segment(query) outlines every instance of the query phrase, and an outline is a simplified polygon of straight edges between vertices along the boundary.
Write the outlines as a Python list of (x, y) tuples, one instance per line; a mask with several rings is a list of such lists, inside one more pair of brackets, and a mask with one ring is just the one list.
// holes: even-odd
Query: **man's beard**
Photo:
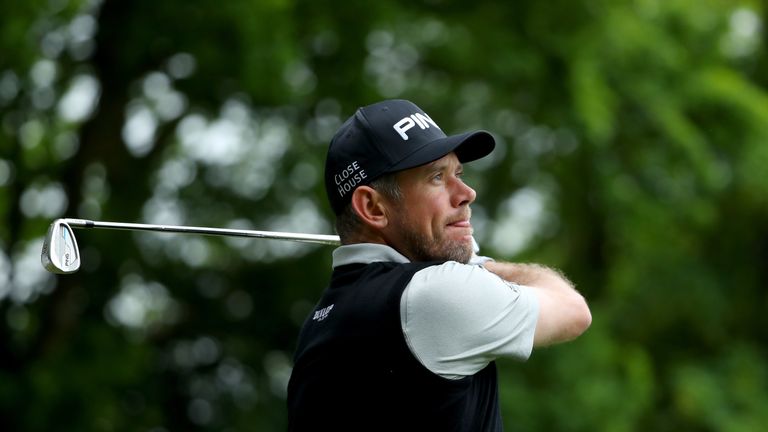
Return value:
[(457, 240), (451, 240), (441, 236), (440, 238), (431, 238), (424, 234), (411, 229), (407, 221), (400, 221), (403, 222), (400, 227), (406, 247), (412, 261), (454, 261), (467, 264), (472, 256), (473, 248), (471, 243)]

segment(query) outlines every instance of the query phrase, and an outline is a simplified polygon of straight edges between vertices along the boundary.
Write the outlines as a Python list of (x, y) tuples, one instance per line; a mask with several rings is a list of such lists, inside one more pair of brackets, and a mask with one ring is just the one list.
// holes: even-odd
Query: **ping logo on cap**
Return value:
[(394, 130), (397, 131), (403, 140), (408, 140), (409, 138), (405, 132), (417, 125), (419, 126), (422, 131), (430, 127), (430, 124), (440, 130), (439, 126), (426, 114), (418, 112), (403, 118), (393, 125)]

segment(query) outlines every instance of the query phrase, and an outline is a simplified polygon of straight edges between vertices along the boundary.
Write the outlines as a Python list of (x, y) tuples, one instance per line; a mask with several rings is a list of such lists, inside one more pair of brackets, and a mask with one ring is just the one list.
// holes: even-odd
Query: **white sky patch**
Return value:
[[(267, 224), (268, 230), (284, 232), (317, 233), (322, 233), (329, 232), (330, 228), (327, 222), (322, 216), (320, 212), (312, 201), (308, 199), (299, 199), (293, 205), (287, 214), (276, 216)], [(266, 248), (271, 256), (275, 258), (282, 258), (292, 256), (299, 256), (309, 251), (313, 246), (308, 244), (288, 241), (273, 241), (266, 244)]]
[(193, 182), (197, 176), (197, 168), (195, 162), (183, 157), (179, 157), (166, 160), (156, 174), (156, 190), (163, 194), (174, 193), (180, 189), (187, 186)]
[(155, 113), (161, 120), (168, 121), (176, 118), (182, 114), (187, 107), (187, 99), (183, 94), (173, 89), (170, 77), (164, 73), (160, 72), (154, 72), (147, 75), (142, 84), (143, 93), (150, 106), (152, 106)]
[(45, 135), (46, 129), (42, 122), (36, 119), (25, 122), (19, 129), (19, 136), (22, 146), (27, 149), (32, 149), (38, 146), (42, 141)]
[(490, 238), (491, 246), (504, 255), (513, 256), (523, 250), (537, 235), (541, 233), (550, 219), (546, 208), (547, 198), (542, 192), (531, 187), (527, 187), (519, 190), (501, 204), (500, 213), (497, 217), (497, 221), (493, 227), (493, 233)]
[(409, 84), (413, 84), (413, 70), (417, 65), (420, 59), (420, 55), (417, 48), (408, 43), (397, 43), (391, 32), (380, 30), (373, 30), (366, 39), (366, 44), (369, 54), (365, 61), (365, 73), (372, 78), (380, 92), (387, 97), (394, 97), (405, 91)]
[(69, 88), (60, 100), (58, 107), (58, 112), (60, 117), (67, 121), (78, 123), (87, 119), (93, 112), (99, 99), (101, 90), (99, 81), (90, 75), (78, 75), (72, 81)]
[(226, 118), (222, 118), (209, 122), (202, 116), (194, 114), (184, 118), (179, 126), (178, 131), (182, 145), (187, 155), (208, 165), (231, 165), (237, 162), (245, 153), (245, 138), (248, 134), (247, 125), (242, 124)]
[(35, 185), (25, 189), (20, 199), (20, 206), (26, 217), (37, 217), (54, 218), (62, 215), (68, 203), (68, 198), (61, 184), (59, 183), (51, 183), (43, 185)]
[(314, 115), (310, 120), (306, 122), (304, 129), (304, 134), (309, 142), (316, 145), (326, 146), (343, 122), (341, 118), (341, 107), (338, 101), (334, 99), (328, 98), (318, 102), (316, 106)]
[(198, 114), (191, 114), (182, 119), (177, 129), (177, 135), (184, 155), (189, 158), (209, 167), (205, 179), (208, 183), (217, 187), (225, 187), (243, 197), (256, 200), (262, 197), (277, 179), (277, 174), (280, 170), (280, 160), (291, 144), (290, 127), (283, 118), (275, 117), (256, 117), (250, 108), (240, 101), (232, 99), (225, 103), (218, 118), (210, 120)]
[(182, 79), (190, 77), (195, 72), (196, 66), (196, 61), (194, 57), (187, 53), (180, 53), (173, 56), (168, 60), (167, 67), (167, 71), (170, 76), (176, 79)]
[(70, 23), (68, 27), (68, 32), (71, 42), (76, 44), (83, 43), (92, 39), (95, 35), (98, 28), (98, 24), (95, 18), (89, 14), (82, 14), (74, 18)]
[[(331, 228), (313, 202), (307, 199), (298, 199), (287, 214), (277, 215), (270, 219), (264, 227), (255, 227), (248, 219), (236, 219), (227, 224), (227, 228), (250, 230), (255, 229), (282, 232), (317, 233), (325, 233), (330, 232)], [(249, 238), (233, 238), (224, 238), (227, 245), (238, 250), (245, 259), (256, 262), (270, 261), (287, 257), (294, 257), (303, 255), (311, 250), (315, 245), (289, 241), (275, 240), (257, 240)]]
[(144, 156), (151, 151), (154, 145), (154, 141), (156, 130), (158, 126), (158, 120), (155, 114), (145, 104), (134, 104), (128, 108), (127, 120), (122, 130), (122, 136), (127, 148), (132, 155), (136, 157), (140, 157)]
[(758, 50), (762, 37), (762, 30), (763, 26), (759, 15), (752, 10), (747, 8), (737, 8), (731, 15), (729, 22), (730, 27), (728, 32), (721, 42), (721, 50), (727, 55), (734, 57), (747, 57), (753, 54)]
[(13, 178), (14, 174), (14, 166), (12, 162), (0, 158), (0, 186), (4, 186), (9, 183), (10, 183)]
[[(291, 145), (291, 126), (283, 117), (268, 115), (260, 116), (243, 100), (232, 98), (222, 105), (219, 116), (212, 118), (196, 113), (188, 114), (181, 119), (176, 130), (180, 154), (169, 158), (157, 172), (153, 197), (144, 205), (143, 218), (148, 223), (172, 225), (185, 225), (186, 210), (178, 199), (178, 191), (204, 173), (203, 181), (216, 187), (226, 188), (243, 197), (258, 200), (277, 182), (285, 182), (299, 189), (310, 187), (317, 183), (319, 174), (310, 166), (299, 164), (293, 170), (281, 168), (282, 157)], [(245, 218), (234, 220), (228, 225), (233, 228), (299, 232), (328, 232), (330, 227), (312, 201), (306, 199), (292, 202), (287, 214), (279, 215), (254, 228), (251, 221)], [(159, 252), (172, 259), (179, 260), (192, 267), (212, 264), (212, 246), (203, 240), (186, 240), (164, 233), (162, 243), (149, 232), (137, 237), (147, 251)], [(247, 260), (271, 260), (308, 253), (312, 246), (282, 241), (266, 240), (255, 243), (253, 239), (224, 239), (228, 246), (239, 250)], [(167, 87), (168, 82), (162, 74), (144, 82), (144, 93), (158, 92)]]
[(290, 143), (290, 137), (287, 126), (281, 119), (267, 119), (259, 122), (252, 142), (248, 143), (245, 159), (236, 165), (232, 175), (228, 177), (228, 183), (231, 189), (241, 196), (256, 199), (262, 197), (275, 181), (282, 181), (284, 177), (278, 174), (281, 168), (280, 162)]
[(176, 314), (176, 304), (164, 286), (157, 282), (151, 281), (144, 281), (139, 275), (131, 274), (121, 280), (120, 292), (110, 300), (105, 307), (105, 313), (108, 321), (114, 324), (136, 330), (146, 330), (157, 325), (172, 322)]
[(44, 270), (40, 262), (40, 253), (44, 238), (38, 237), (20, 245), (16, 252), (10, 257), (0, 253), (0, 276), (0, 292), (0, 301), (8, 297), (14, 304), (23, 304), (35, 301), (40, 294), (51, 293), (55, 282), (51, 274)]
[(246, 126), (230, 119), (226, 118), (216, 120), (209, 124), (204, 133), (196, 142), (197, 155), (201, 156), (214, 164), (227, 165), (231, 165), (238, 161), (245, 153), (245, 148), (246, 136), (250, 134)]
[(36, 62), (30, 70), (30, 76), (35, 86), (39, 88), (51, 86), (55, 80), (58, 74), (58, 65), (53, 61), (45, 59)]
[(40, 49), (44, 56), (52, 59), (59, 57), (65, 46), (67, 41), (66, 36), (66, 32), (64, 28), (57, 28), (46, 33), (42, 38), (40, 42)]
[[(126, 109), (126, 120), (122, 130), (122, 137), (130, 153), (136, 157), (142, 157), (148, 154), (154, 147), (158, 128), (164, 124), (179, 117), (186, 111), (188, 104), (186, 96), (174, 89), (172, 79), (163, 72), (156, 71), (147, 74), (141, 82), (141, 94), (137, 95), (128, 105)], [(210, 134), (205, 138), (211, 138)]]
[(5, 253), (4, 249), (0, 248), (0, 301), (1, 301), (8, 296), (12, 289), (11, 279), (11, 263), (9, 257)]
[(155, 109), (158, 115), (162, 120), (167, 121), (177, 118), (185, 111), (188, 105), (186, 97), (182, 93), (175, 91), (170, 91), (157, 95), (154, 99), (155, 105)]
[[(162, 196), (155, 195), (146, 202), (143, 208), (143, 219), (151, 224), (170, 225), (184, 225), (186, 218), (186, 212), (181, 202), (177, 197), (172, 195)], [(164, 235), (168, 235), (171, 233), (158, 233)]]
[(190, 267), (199, 267), (205, 264), (210, 259), (211, 253), (209, 244), (205, 239), (199, 236), (185, 236), (177, 239), (178, 243), (182, 246), (172, 252), (178, 252), (178, 253), (185, 264)]
[[(165, 232), (147, 232), (135, 233), (134, 238), (140, 246), (142, 256), (149, 261), (158, 259), (158, 253), (173, 260), (179, 261), (190, 267), (198, 267), (208, 263), (212, 256), (211, 247), (208, 239), (203, 236), (192, 236), (185, 234)], [(186, 225), (186, 210), (183, 204), (174, 193), (160, 193), (156, 190), (155, 194), (145, 204), (143, 208), (143, 219), (146, 223), (161, 225)]]

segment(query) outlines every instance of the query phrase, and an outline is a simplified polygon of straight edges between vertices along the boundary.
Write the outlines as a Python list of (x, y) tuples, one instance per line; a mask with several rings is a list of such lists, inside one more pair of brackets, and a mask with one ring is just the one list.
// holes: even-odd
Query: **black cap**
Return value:
[(325, 167), (325, 181), (326, 191), (332, 208), (337, 215), (350, 200), (352, 193), (358, 186), (368, 184), (382, 175), (423, 165), (438, 159), (453, 151), (462, 163), (471, 161), (484, 157), (494, 149), (495, 142), (491, 134), (485, 131), (475, 131), (451, 136), (447, 136), (427, 114), (412, 102), (405, 100), (388, 100), (360, 108), (341, 126), (332, 139), (328, 150)]

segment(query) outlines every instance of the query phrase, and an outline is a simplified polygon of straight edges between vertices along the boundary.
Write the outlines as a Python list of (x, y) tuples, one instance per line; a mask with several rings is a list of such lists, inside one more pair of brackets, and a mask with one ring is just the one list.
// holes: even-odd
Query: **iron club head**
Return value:
[(63, 219), (58, 219), (51, 224), (44, 240), (41, 256), (41, 260), (42, 264), (47, 271), (60, 274), (67, 274), (76, 272), (80, 266), (80, 255), (77, 243), (71, 227)]

